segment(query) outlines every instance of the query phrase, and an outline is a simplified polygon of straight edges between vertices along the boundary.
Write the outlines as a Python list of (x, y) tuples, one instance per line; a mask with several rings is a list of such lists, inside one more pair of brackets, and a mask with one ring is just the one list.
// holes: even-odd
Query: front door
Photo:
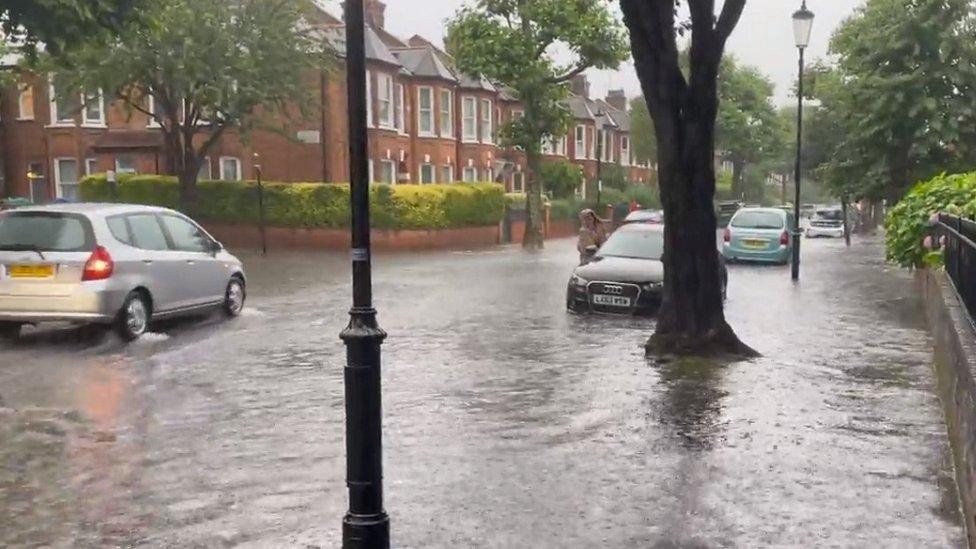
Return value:
[(211, 238), (195, 224), (187, 218), (173, 214), (161, 214), (160, 218), (174, 250), (185, 263), (187, 282), (186, 290), (191, 294), (194, 305), (213, 303), (223, 300), (227, 282), (222, 263), (214, 256)]
[(133, 246), (141, 250), (140, 259), (144, 265), (153, 299), (154, 313), (165, 313), (192, 305), (192, 299), (186, 289), (187, 283), (186, 269), (178, 253), (171, 250), (167, 237), (157, 216), (152, 213), (127, 214)]

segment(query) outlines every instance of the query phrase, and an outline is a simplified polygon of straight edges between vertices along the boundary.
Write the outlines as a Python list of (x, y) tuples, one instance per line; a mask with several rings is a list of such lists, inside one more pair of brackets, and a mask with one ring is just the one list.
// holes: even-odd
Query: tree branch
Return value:
[(582, 73), (592, 66), (588, 63), (581, 63), (580, 65), (568, 72), (562, 75), (546, 79), (545, 82), (549, 84), (559, 84), (567, 82), (576, 76)]
[(716, 38), (724, 48), (725, 43), (738, 23), (743, 12), (746, 0), (725, 0), (722, 12), (715, 27), (716, 33)]

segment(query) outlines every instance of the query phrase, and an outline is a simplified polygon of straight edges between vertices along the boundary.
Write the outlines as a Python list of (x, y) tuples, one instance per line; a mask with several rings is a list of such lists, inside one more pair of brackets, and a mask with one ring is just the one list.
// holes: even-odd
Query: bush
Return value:
[(573, 196), (583, 177), (581, 167), (574, 163), (566, 161), (543, 162), (540, 172), (540, 179), (543, 189), (551, 193), (553, 198), (559, 199)]
[(518, 210), (526, 210), (526, 193), (506, 193), (505, 198), (506, 204), (509, 209)]
[(550, 218), (553, 220), (560, 220), (575, 219), (584, 207), (574, 198), (567, 198), (565, 199), (555, 199), (550, 202)]
[[(429, 229), (491, 225), (499, 223), (504, 213), (506, 198), (501, 184), (479, 184), (421, 185), (372, 185), (370, 193), (372, 227), (384, 229)], [(350, 191), (348, 184), (292, 183), (264, 183), (265, 219), (270, 226), (348, 228), (350, 221), (349, 197)], [(83, 200), (94, 202), (116, 202), (152, 205), (179, 209), (179, 186), (175, 177), (147, 175), (120, 176), (114, 191), (103, 175), (86, 177), (81, 183), (80, 194)], [(199, 199), (195, 216), (205, 220), (232, 223), (254, 223), (258, 222), (257, 185), (251, 182), (203, 181), (198, 184)]]
[(630, 184), (625, 190), (625, 195), (628, 200), (634, 200), (644, 209), (660, 209), (661, 205), (658, 190), (657, 188), (644, 184)]
[(913, 187), (903, 199), (892, 208), (885, 222), (886, 234), (886, 255), (888, 260), (896, 263), (903, 267), (920, 267), (926, 263), (925, 259), (927, 252), (922, 243), (929, 229), (928, 221), (934, 213), (945, 212), (972, 218), (976, 216), (976, 173), (950, 175), (942, 174), (928, 181), (922, 182)]

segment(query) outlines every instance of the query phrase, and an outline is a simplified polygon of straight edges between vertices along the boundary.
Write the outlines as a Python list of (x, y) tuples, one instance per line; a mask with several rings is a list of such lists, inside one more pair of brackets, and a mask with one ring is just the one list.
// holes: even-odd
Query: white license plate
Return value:
[(593, 303), (599, 305), (604, 305), (620, 307), (631, 307), (631, 298), (625, 297), (598, 294), (593, 296)]

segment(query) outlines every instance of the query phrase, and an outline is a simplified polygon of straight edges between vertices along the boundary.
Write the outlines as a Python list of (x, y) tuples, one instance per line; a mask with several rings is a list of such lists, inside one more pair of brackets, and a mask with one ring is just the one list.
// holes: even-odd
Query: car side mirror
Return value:
[(223, 251), (224, 247), (219, 241), (213, 240), (211, 243), (211, 251), (215, 254), (220, 252)]

